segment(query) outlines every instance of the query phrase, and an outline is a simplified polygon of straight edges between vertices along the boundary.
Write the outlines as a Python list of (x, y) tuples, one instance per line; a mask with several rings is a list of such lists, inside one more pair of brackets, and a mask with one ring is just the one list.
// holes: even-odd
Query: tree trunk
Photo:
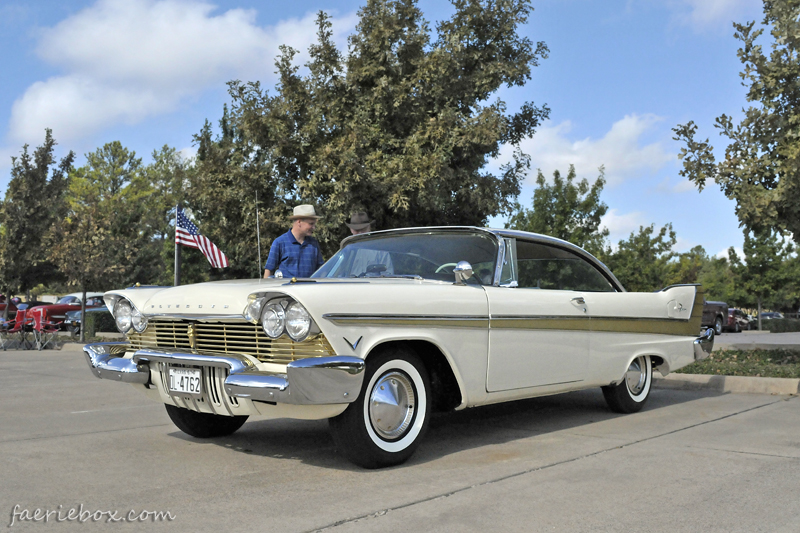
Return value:
[(761, 297), (759, 294), (758, 299), (758, 330), (762, 332), (762, 319), (761, 315), (762, 311), (762, 304)]
[(83, 343), (85, 342), (86, 320), (85, 314), (86, 306), (86, 287), (84, 282), (81, 287), (82, 289), (81, 314), (80, 337), (80, 342)]

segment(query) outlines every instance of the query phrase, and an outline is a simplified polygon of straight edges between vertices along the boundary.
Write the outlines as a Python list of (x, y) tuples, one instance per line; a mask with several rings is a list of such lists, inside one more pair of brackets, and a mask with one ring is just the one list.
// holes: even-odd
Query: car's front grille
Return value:
[[(264, 332), (261, 326), (243, 322), (229, 323), (209, 323), (186, 321), (151, 321), (144, 333), (131, 332), (128, 336), (129, 342), (132, 349), (146, 348), (180, 350), (188, 353), (227, 354), (233, 353), (251, 355), (262, 361), (284, 364), (303, 358), (334, 355), (334, 351), (323, 334), (296, 343), (286, 336), (276, 339), (270, 339)], [(190, 327), (194, 343), (194, 347), (190, 341)]]

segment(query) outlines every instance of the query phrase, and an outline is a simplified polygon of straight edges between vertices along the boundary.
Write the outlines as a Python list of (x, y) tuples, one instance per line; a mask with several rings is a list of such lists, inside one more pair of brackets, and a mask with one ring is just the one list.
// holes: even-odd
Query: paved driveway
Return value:
[[(170, 511), (176, 519), (156, 525), (158, 531), (454, 531), (800, 531), (800, 398), (655, 389), (645, 411), (623, 417), (607, 411), (599, 389), (470, 410), (435, 417), (426, 441), (407, 465), (378, 471), (357, 470), (336, 452), (324, 421), (250, 421), (233, 436), (205, 442), (184, 436), (170, 423), (162, 406), (151, 402), (129, 386), (94, 378), (77, 351), (0, 351), (0, 513), (10, 524), (13, 510), (60, 509), (65, 517), (72, 507), (93, 511)], [(154, 525), (65, 523), (19, 523), (19, 513), (10, 531), (151, 530)]]

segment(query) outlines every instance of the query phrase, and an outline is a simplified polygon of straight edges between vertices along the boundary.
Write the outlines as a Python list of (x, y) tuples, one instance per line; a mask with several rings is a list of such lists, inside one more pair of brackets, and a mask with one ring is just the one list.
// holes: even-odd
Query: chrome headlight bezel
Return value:
[(121, 333), (126, 334), (132, 329), (133, 320), (132, 319), (133, 311), (134, 307), (129, 300), (125, 298), (121, 298), (114, 304), (113, 314), (116, 326)]
[(261, 319), (262, 311), (266, 302), (265, 298), (254, 295), (249, 295), (248, 302), (243, 312), (244, 319), (253, 324), (258, 324)]
[(310, 314), (303, 305), (296, 301), (291, 303), (286, 307), (285, 314), (285, 331), (292, 340), (296, 342), (301, 342), (306, 339), (311, 331), (313, 320)]

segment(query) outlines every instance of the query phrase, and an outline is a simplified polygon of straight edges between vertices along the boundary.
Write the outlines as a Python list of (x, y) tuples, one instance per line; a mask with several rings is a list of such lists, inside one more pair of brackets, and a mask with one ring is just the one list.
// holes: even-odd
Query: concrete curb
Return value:
[(654, 375), (653, 388), (688, 390), (712, 390), (720, 392), (783, 395), (797, 395), (800, 391), (800, 379), (794, 378), (777, 378), (734, 376), (693, 374), (669, 374), (666, 378), (659, 375)]
[(736, 349), (734, 350), (749, 350), (758, 349), (773, 350), (777, 349), (794, 350), (800, 349), (799, 344), (785, 344), (763, 343), (752, 342), (748, 343), (739, 342), (741, 343), (719, 344), (715, 344), (713, 350), (714, 352), (719, 351)]

